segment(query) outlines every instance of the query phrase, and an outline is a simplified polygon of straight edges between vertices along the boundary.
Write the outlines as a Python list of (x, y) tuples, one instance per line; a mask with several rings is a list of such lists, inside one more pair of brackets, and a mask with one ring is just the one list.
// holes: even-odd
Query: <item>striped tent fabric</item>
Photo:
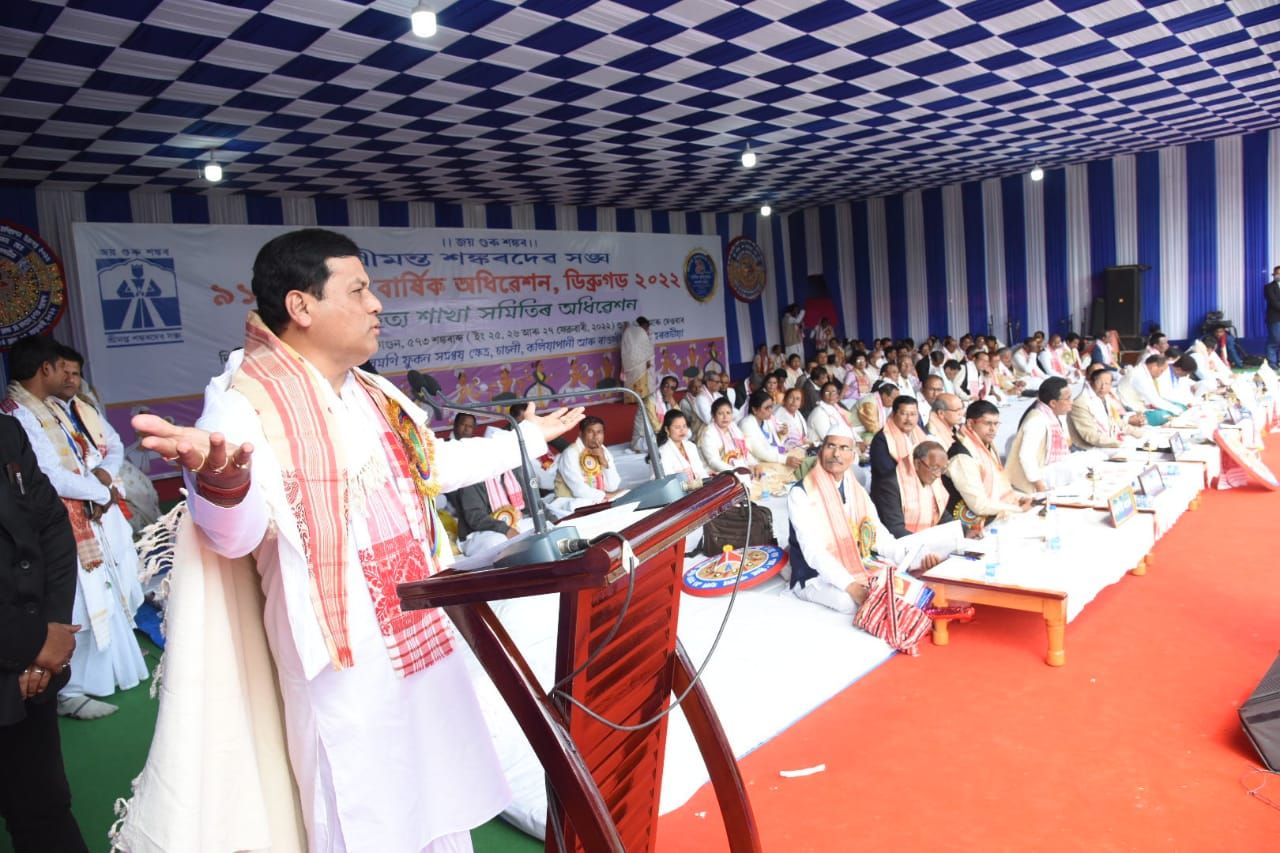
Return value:
[(767, 217), (741, 212), (713, 214), (628, 208), (377, 201), (226, 193), (193, 194), (110, 190), (71, 191), (0, 185), (0, 203), (11, 219), (39, 231), (70, 264), (70, 222), (89, 221), (416, 227), (455, 227), (716, 234), (724, 248), (735, 236), (746, 235), (760, 244), (769, 265), (770, 285), (758, 301), (744, 303), (723, 292), (730, 360), (739, 365), (749, 362), (756, 344), (782, 342), (778, 319), (785, 305), (810, 298), (810, 277), (821, 275), (827, 282), (842, 334), (863, 338), (990, 331), (1002, 337), (1081, 328), (1106, 266), (1144, 263), (1142, 327), (1157, 324), (1175, 340), (1197, 334), (1205, 311), (1222, 310), (1248, 339), (1265, 337), (1262, 286), (1280, 258), (1280, 129), (1049, 169), (1041, 183), (1020, 175), (780, 213)]

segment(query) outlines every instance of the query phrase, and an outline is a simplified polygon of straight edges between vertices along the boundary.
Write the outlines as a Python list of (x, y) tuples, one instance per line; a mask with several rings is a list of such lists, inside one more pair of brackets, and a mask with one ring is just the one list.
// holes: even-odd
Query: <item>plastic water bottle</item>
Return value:
[(1055, 505), (1051, 503), (1047, 503), (1046, 509), (1045, 542), (1048, 550), (1052, 552), (1061, 551), (1061, 540), (1059, 523), (1060, 519)]
[(994, 580), (1000, 563), (1000, 541), (998, 528), (993, 525), (987, 527), (985, 536), (988, 540), (984, 566), (984, 573), (987, 580)]

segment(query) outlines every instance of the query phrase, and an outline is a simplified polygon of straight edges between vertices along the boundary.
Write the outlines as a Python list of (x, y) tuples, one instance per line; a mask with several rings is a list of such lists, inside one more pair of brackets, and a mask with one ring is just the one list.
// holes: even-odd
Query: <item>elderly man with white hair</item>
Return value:
[[(875, 553), (895, 563), (904, 559), (907, 551), (881, 522), (878, 513), (868, 494), (855, 478), (852, 469), (858, 456), (856, 439), (848, 425), (835, 424), (827, 432), (820, 448), (817, 461), (801, 481), (791, 488), (787, 501), (790, 523), (790, 587), (795, 597), (852, 615), (869, 594), (870, 574), (863, 564)], [(925, 555), (918, 568), (926, 570), (940, 562), (936, 555)]]

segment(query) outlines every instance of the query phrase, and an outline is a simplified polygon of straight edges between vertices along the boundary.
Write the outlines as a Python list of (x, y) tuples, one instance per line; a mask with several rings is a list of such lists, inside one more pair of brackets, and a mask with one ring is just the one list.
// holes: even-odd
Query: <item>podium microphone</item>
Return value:
[(493, 565), (500, 568), (555, 561), (581, 550), (579, 543), (583, 542), (574, 526), (549, 527), (542, 498), (530, 476), (533, 464), (522, 435), (515, 418), (504, 412), (458, 405), (440, 396), (441, 387), (434, 377), (410, 369), (405, 375), (412, 391), (412, 397), (430, 410), (435, 418), (443, 419), (445, 409), (485, 417), (495, 415), (506, 420), (516, 436), (522, 463), (517, 471), (517, 478), (534, 526), (534, 535), (515, 540), (500, 553)]
[[(666, 506), (683, 496), (690, 483), (683, 474), (665, 476), (652, 427), (647, 416), (642, 413), (641, 419), (652, 472), (654, 479), (631, 488), (622, 502), (627, 504), (636, 503), (639, 509), (650, 509)], [(591, 389), (478, 403), (477, 407), (500, 407), (523, 403), (537, 404), (555, 401), (578, 400), (584, 398), (613, 396), (620, 393), (634, 398), (643, 411), (644, 398), (632, 389), (623, 386), (604, 389)], [(433, 377), (423, 377), (424, 381), (436, 382)]]

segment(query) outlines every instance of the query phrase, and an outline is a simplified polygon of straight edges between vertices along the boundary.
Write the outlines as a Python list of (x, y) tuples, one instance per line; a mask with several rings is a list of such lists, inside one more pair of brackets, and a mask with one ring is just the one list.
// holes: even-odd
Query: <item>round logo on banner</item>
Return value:
[(66, 287), (61, 265), (55, 254), (39, 237), (18, 225), (0, 221), (0, 349), (7, 349), (20, 339), (49, 330), (56, 324), (65, 306)]
[(756, 242), (744, 236), (739, 236), (729, 243), (727, 251), (726, 278), (729, 288), (739, 300), (749, 302), (758, 299), (763, 292), (766, 283), (767, 273), (764, 253)]
[(707, 302), (714, 295), (716, 280), (716, 263), (709, 253), (701, 249), (696, 249), (687, 255), (684, 264), (684, 280), (686, 288), (695, 299), (701, 302)]
[[(723, 554), (714, 555), (692, 566), (683, 573), (684, 591), (692, 595), (707, 597), (726, 594), (732, 591), (740, 567), (743, 563), (740, 550), (730, 551), (727, 561)], [(789, 560), (785, 550), (775, 546), (752, 546), (746, 549), (746, 558), (739, 589), (749, 589), (766, 581), (779, 573)]]

